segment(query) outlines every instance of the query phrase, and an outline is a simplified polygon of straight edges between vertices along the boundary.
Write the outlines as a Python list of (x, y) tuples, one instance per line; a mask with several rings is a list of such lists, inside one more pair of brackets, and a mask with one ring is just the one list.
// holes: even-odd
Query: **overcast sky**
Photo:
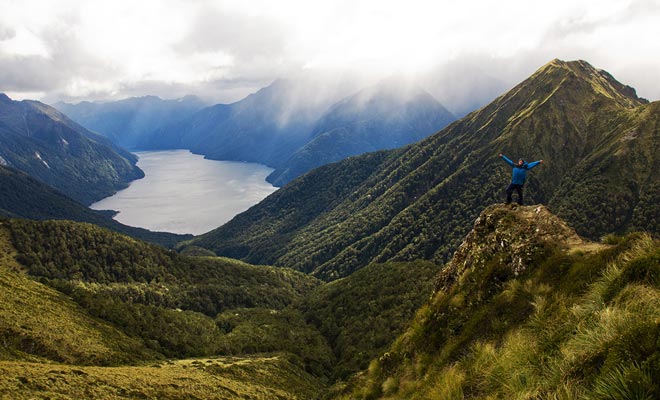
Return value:
[(170, 99), (193, 93), (215, 102), (233, 102), (278, 78), (321, 72), (328, 74), (355, 72), (372, 77), (403, 74), (428, 78), (436, 71), (450, 71), (461, 76), (454, 82), (469, 81), (478, 70), (510, 87), (553, 58), (587, 60), (595, 66), (609, 71), (619, 80), (636, 88), (639, 94), (652, 100), (660, 99), (660, 0), (549, 0), (544, 2), (525, 0), (473, 1), (299, 0), (0, 0), (0, 90), (15, 98), (35, 98), (46, 102), (114, 99), (151, 94)]

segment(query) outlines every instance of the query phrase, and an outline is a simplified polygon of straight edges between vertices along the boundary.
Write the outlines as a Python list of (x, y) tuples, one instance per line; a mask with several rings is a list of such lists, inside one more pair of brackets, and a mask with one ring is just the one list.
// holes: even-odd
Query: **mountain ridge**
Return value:
[[(451, 124), (441, 131), (417, 143), (377, 155), (365, 155), (317, 169), (284, 187), (277, 193), (218, 229), (194, 239), (192, 243), (210, 249), (218, 254), (229, 255), (252, 262), (289, 266), (329, 280), (344, 276), (370, 262), (401, 261), (419, 258), (440, 262), (446, 261), (468, 231), (469, 224), (486, 205), (497, 202), (508, 179), (505, 165), (496, 156), (500, 153), (546, 160), (545, 164), (531, 173), (526, 191), (529, 201), (547, 203), (570, 223), (579, 222), (578, 232), (592, 237), (626, 228), (625, 221), (590, 233), (576, 215), (590, 215), (592, 207), (580, 201), (581, 210), (562, 211), (570, 208), (570, 198), (560, 196), (559, 187), (578, 187), (572, 177), (588, 159), (587, 155), (613, 135), (610, 125), (635, 123), (639, 107), (653, 107), (622, 85), (608, 85), (621, 91), (606, 94), (575, 73), (574, 69), (588, 75), (598, 75), (597, 83), (606, 80), (599, 71), (585, 62), (554, 62), (544, 65), (534, 74), (484, 107)], [(332, 175), (345, 176), (360, 170), (360, 162), (365, 162), (364, 179), (342, 189), (345, 195), (330, 202), (320, 196), (309, 196), (308, 201), (318, 206), (307, 214), (305, 222), (291, 226), (284, 217), (292, 209), (281, 200), (288, 197), (294, 205), (303, 184), (317, 180), (320, 187)], [(658, 134), (649, 127), (642, 136), (650, 140)], [(604, 198), (592, 190), (579, 196)], [(650, 231), (659, 231), (660, 227), (647, 225)], [(637, 146), (639, 140), (626, 142)], [(374, 165), (374, 156), (381, 160)]]
[(4, 164), (23, 171), (49, 185), (56, 188), (75, 200), (87, 205), (110, 195), (127, 186), (130, 181), (143, 177), (144, 173), (136, 166), (137, 158), (125, 150), (115, 145), (104, 137), (87, 130), (53, 108), (37, 101), (14, 101), (5, 96), (0, 108), (0, 155)]

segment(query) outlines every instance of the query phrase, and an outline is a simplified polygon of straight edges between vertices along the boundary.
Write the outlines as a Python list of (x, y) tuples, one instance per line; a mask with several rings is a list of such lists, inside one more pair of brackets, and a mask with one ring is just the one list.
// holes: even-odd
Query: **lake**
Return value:
[(264, 180), (273, 170), (261, 164), (239, 162), (207, 160), (186, 150), (174, 150), (172, 151), (159, 151), (137, 152), (139, 159), (137, 164), (145, 173), (145, 178), (131, 182), (129, 187), (111, 196), (91, 205), (90, 208), (98, 210), (114, 210), (119, 212), (114, 219), (127, 225), (145, 228), (154, 231), (200, 234), (218, 227), (263, 199), (277, 189)]

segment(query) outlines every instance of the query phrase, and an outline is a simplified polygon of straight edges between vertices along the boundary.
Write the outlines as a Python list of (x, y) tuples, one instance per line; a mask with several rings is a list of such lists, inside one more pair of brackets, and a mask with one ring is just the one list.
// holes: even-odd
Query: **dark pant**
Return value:
[(523, 203), (523, 195), (522, 191), (523, 185), (520, 185), (511, 183), (506, 189), (506, 202), (507, 204), (511, 203), (512, 199), (512, 194), (514, 190), (517, 192), (518, 196), (518, 204), (522, 205)]

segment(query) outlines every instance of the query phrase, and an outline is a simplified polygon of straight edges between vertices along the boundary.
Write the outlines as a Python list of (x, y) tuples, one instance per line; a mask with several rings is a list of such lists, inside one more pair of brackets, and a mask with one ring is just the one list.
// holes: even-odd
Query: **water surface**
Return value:
[(238, 162), (206, 160), (200, 155), (195, 155), (186, 150), (160, 151), (138, 152), (139, 160), (137, 164), (145, 173), (145, 178), (131, 182), (129, 187), (90, 206), (98, 210), (115, 210), (119, 212), (114, 218), (118, 221), (127, 225), (141, 227), (151, 230), (184, 233), (201, 234), (222, 225), (236, 215), (257, 203), (277, 189), (264, 180), (273, 169), (260, 164)]

